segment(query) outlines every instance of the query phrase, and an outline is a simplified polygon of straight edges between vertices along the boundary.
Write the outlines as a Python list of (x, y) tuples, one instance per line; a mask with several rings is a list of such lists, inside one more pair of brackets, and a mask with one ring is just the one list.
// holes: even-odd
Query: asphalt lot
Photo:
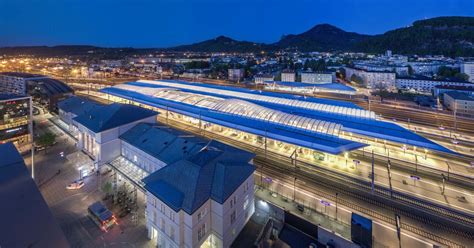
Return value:
[[(147, 232), (145, 224), (145, 211), (143, 206), (137, 210), (137, 214), (129, 214), (122, 218), (118, 217), (118, 211), (116, 207), (110, 208), (118, 218), (118, 225), (107, 232), (102, 232), (87, 215), (87, 207), (94, 202), (103, 199), (104, 195), (100, 190), (98, 177), (95, 173), (84, 179), (86, 186), (77, 190), (67, 190), (66, 186), (80, 177), (77, 167), (88, 161), (92, 163), (90, 158), (75, 147), (75, 141), (47, 119), (51, 115), (40, 115), (35, 117), (36, 124), (35, 133), (43, 133), (49, 131), (57, 135), (57, 144), (44, 150), (35, 153), (35, 179), (42, 194), (51, 209), (72, 248), (73, 247), (157, 247), (154, 243), (147, 239)], [(25, 155), (25, 161), (31, 171), (31, 156)]]

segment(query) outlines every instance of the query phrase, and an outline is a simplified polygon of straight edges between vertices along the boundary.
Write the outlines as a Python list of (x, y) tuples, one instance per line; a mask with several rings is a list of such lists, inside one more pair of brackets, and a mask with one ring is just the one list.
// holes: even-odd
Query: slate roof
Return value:
[(81, 124), (90, 130), (96, 133), (120, 126), (140, 120), (159, 114), (156, 112), (151, 110), (128, 104), (124, 104), (114, 103), (115, 104), (106, 105), (93, 109), (72, 119)]
[(200, 144), (200, 150), (185, 158), (168, 165), (153, 173), (143, 180), (145, 184), (145, 189), (172, 208), (176, 212), (182, 210), (191, 215), (208, 200), (211, 199), (221, 204), (250, 176), (254, 173), (255, 167), (248, 162), (256, 155), (251, 153), (232, 147), (216, 141), (211, 141), (204, 144)]
[(140, 123), (135, 126), (120, 136), (121, 139), (169, 165), (170, 164), (191, 155), (196, 153), (210, 141), (164, 126), (153, 125), (148, 123)]
[(58, 103), (58, 109), (60, 109), (66, 112), (75, 114), (76, 116), (89, 112), (93, 109), (104, 105), (98, 102), (86, 97), (73, 96), (59, 102)]
[(24, 163), (22, 158), (12, 143), (0, 144), (0, 197), (1, 201), (0, 208), (0, 246), (5, 247), (69, 247), (66, 239), (35, 183), (32, 179), (27, 168)]

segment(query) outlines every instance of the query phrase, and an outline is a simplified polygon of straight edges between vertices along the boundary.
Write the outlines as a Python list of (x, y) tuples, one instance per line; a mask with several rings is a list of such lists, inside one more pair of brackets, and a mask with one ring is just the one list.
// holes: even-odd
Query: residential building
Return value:
[(469, 79), (468, 80), (473, 83), (474, 83), (474, 62), (466, 62), (461, 65), (461, 73), (464, 73), (468, 75), (469, 77)]
[(94, 159), (95, 163), (96, 169), (103, 164), (109, 162), (120, 155), (120, 141), (118, 137), (140, 122), (151, 123), (155, 123), (157, 114), (156, 112), (136, 106), (127, 104), (114, 103), (114, 104), (93, 108), (89, 111), (85, 112), (73, 118), (73, 125), (77, 127), (78, 137), (77, 146)]
[(356, 75), (362, 78), (363, 82), (367, 85), (368, 88), (374, 88), (380, 85), (390, 91), (394, 91), (396, 88), (396, 73), (392, 72), (368, 71), (368, 70), (354, 68), (352, 67), (345, 67), (346, 79), (350, 82), (352, 75)]
[(9, 95), (0, 94), (0, 144), (9, 142), (13, 142), (17, 148), (27, 145), (31, 145), (32, 135), (32, 102), (31, 97), (27, 96)]
[(43, 75), (42, 75), (12, 72), (2, 72), (0, 75), (0, 93), (6, 94), (27, 95), (27, 86), (26, 81), (32, 79), (43, 79), (48, 77)]
[(291, 70), (283, 70), (281, 73), (281, 81), (284, 82), (294, 82), (296, 81), (295, 72)]
[(237, 82), (242, 80), (244, 76), (244, 69), (240, 69), (230, 68), (232, 69), (228, 69), (228, 80), (231, 81)]
[(450, 86), (474, 86), (474, 84), (468, 82), (455, 79), (434, 79), (429, 77), (417, 75), (418, 76), (404, 77), (400, 77), (396, 78), (396, 88), (400, 90), (413, 90), (417, 92), (426, 93), (431, 93), (435, 86), (441, 86), (439, 85)]
[(474, 116), (474, 94), (470, 93), (451, 91), (450, 92), (444, 93), (444, 104), (448, 109), (452, 110), (456, 114), (469, 115)]
[(301, 75), (301, 82), (304, 83), (318, 84), (319, 83), (330, 83), (334, 81), (335, 79), (335, 73), (333, 72), (302, 72)]
[(184, 72), (183, 73), (181, 76), (185, 78), (188, 78), (195, 79), (207, 77), (208, 73), (209, 70), (196, 69), (192, 69)]
[(420, 62), (416, 61), (418, 62), (408, 62), (408, 65), (412, 68), (413, 72), (413, 74), (428, 76), (432, 76), (432, 75), (436, 74), (441, 66), (445, 66), (449, 65), (447, 63), (431, 61), (429, 62)]
[(199, 145), (191, 144), (189, 156), (161, 168), (144, 179), (147, 202), (147, 224), (149, 237), (157, 240), (158, 247), (229, 247), (255, 211), (254, 200), (254, 175), (255, 167), (250, 163), (254, 155), (245, 151), (224, 144), (216, 141), (208, 141)]
[(433, 92), (433, 96), (436, 97), (443, 95), (445, 93), (452, 91), (461, 92), (469, 94), (474, 94), (474, 83), (472, 86), (468, 86), (444, 85), (439, 85), (434, 87)]
[[(368, 61), (362, 60), (364, 61), (358, 61), (354, 62), (354, 67), (358, 69), (362, 69), (367, 71), (380, 72), (395, 72), (397, 75), (402, 76), (408, 76), (409, 72), (408, 66), (404, 63), (398, 63), (396, 64), (391, 62), (385, 61), (380, 62), (374, 61)], [(395, 57), (390, 57), (393, 58), (397, 58)]]
[(259, 84), (264, 84), (265, 82), (272, 81), (274, 80), (274, 76), (269, 74), (258, 74), (254, 76), (254, 83), (258, 85)]
[(0, 144), (0, 197), (1, 201), (0, 208), (0, 241), (1, 247), (69, 247), (68, 242), (56, 220), (48, 206), (26, 166), (23, 159), (12, 143)]

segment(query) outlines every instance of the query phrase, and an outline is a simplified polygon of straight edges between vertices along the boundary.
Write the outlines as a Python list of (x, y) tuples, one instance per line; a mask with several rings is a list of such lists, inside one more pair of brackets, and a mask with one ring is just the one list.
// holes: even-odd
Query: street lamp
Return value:
[(346, 151), (344, 154), (345, 161), (345, 165), (347, 169), (348, 154)]
[(295, 176), (294, 179), (294, 183), (293, 198), (293, 202), (295, 202), (296, 190), (296, 182), (297, 178)]

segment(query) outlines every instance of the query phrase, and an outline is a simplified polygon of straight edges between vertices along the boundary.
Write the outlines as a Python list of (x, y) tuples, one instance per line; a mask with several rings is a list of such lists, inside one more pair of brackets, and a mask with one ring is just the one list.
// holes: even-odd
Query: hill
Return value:
[(432, 54), (439, 54), (453, 57), (460, 56), (474, 56), (474, 17), (438, 17), (414, 22), (412, 26), (389, 31), (383, 34), (374, 36), (355, 45), (354, 49), (361, 51), (368, 52), (379, 53), (389, 49), (397, 53), (404, 54), (417, 54), (421, 55)]
[(264, 50), (271, 50), (272, 46), (267, 44), (250, 42), (246, 41), (239, 41), (223, 36), (216, 37), (218, 38), (208, 40), (193, 44), (174, 47), (165, 50), (179, 51), (202, 52), (254, 52), (258, 52)]
[(291, 49), (293, 48), (302, 51), (322, 51), (345, 50), (351, 49), (356, 44), (371, 36), (351, 32), (347, 32), (329, 24), (320, 24), (303, 33), (295, 35), (289, 35), (283, 36), (281, 40), (274, 44), (281, 49)]

